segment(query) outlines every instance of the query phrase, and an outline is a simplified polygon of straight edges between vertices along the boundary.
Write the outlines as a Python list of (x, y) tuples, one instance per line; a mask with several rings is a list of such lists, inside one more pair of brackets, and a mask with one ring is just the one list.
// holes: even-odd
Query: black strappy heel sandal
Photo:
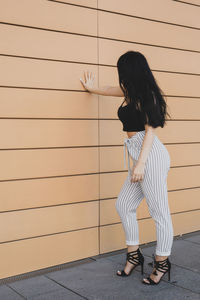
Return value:
[(163, 273), (163, 274), (158, 282), (156, 282), (150, 278), (150, 276), (146, 278), (149, 282), (148, 284), (143, 278), (142, 283), (149, 285), (154, 285), (159, 284), (164, 275), (168, 272), (168, 281), (170, 281), (170, 277), (171, 263), (169, 260), (169, 258), (165, 258), (167, 259), (161, 261), (157, 261), (156, 262), (154, 254), (153, 256), (153, 260), (154, 264), (153, 267), (157, 269), (151, 274), (158, 275), (157, 271), (159, 271)]
[(127, 253), (127, 261), (134, 265), (135, 265), (128, 274), (123, 270), (120, 271), (121, 273), (122, 274), (116, 273), (118, 276), (128, 276), (132, 273), (133, 269), (135, 269), (136, 266), (141, 265), (141, 274), (143, 274), (144, 257), (141, 252), (139, 248), (137, 250), (133, 251)]

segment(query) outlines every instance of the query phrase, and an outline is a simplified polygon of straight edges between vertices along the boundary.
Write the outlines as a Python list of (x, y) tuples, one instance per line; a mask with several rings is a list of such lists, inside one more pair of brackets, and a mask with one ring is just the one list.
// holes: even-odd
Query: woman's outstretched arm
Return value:
[(123, 97), (124, 95), (124, 94), (120, 86), (109, 86), (95, 87), (94, 85), (94, 81), (95, 75), (92, 74), (92, 72), (87, 72), (83, 75), (85, 75), (85, 81), (81, 80), (83, 79), (81, 77), (80, 80), (86, 90), (92, 93), (100, 95), (110, 96)]

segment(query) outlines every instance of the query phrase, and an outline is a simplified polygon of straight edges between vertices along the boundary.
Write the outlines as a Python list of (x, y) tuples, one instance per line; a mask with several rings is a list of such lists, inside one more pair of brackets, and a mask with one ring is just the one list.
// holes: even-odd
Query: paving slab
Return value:
[[(200, 293), (200, 273), (192, 271), (176, 265), (177, 264), (172, 264), (171, 271), (171, 278), (170, 282), (176, 285), (193, 291), (197, 293)], [(109, 260), (115, 263), (116, 263), (116, 268), (120, 270), (124, 268), (126, 261), (125, 256), (125, 252), (124, 254), (112, 255), (113, 256), (97, 259), (100, 261)], [(152, 264), (153, 260), (151, 257), (144, 255), (145, 260), (144, 263), (144, 278), (152, 272)], [(135, 272), (141, 272), (141, 267), (137, 266), (134, 271)], [(163, 280), (168, 281), (168, 274), (163, 275)], [(148, 264), (151, 263), (151, 265)]]
[(107, 258), (103, 259), (98, 259), (86, 266), (83, 265), (78, 267), (60, 271), (52, 272), (48, 275), (49, 278), (53, 278), (55, 281), (89, 299), (96, 300), (112, 300), (125, 299), (129, 300), (140, 299), (149, 300), (171, 299), (168, 297), (173, 295), (172, 299), (199, 299), (199, 295), (189, 290), (181, 288), (171, 284), (166, 281), (162, 281), (159, 285), (153, 286), (147, 286), (141, 283), (143, 276), (140, 272), (133, 272), (130, 276), (125, 278), (115, 275), (117, 264)]
[(200, 235), (195, 235), (197, 236), (187, 237), (189, 238), (184, 238), (184, 240), (199, 244), (200, 244)]
[(30, 278), (17, 281), (10, 283), (6, 284), (9, 286), (14, 290), (27, 299), (28, 298), (35, 297), (47, 293), (55, 291), (58, 291), (63, 288), (60, 285), (46, 277), (42, 275), (41, 276), (37, 276)]
[(152, 264), (153, 260), (152, 256), (155, 252), (155, 247), (156, 243), (151, 243), (140, 246), (141, 250), (145, 258), (144, 269), (144, 275), (141, 274), (141, 267), (138, 265), (129, 277), (121, 277), (116, 275), (117, 270), (123, 269), (126, 262), (126, 248), (118, 251), (95, 256), (87, 259), (66, 264), (64, 267), (46, 271), (39, 275), (35, 275), (31, 277), (9, 282), (0, 286), (0, 300), (16, 300), (20, 299), (35, 300), (78, 300), (82, 299), (91, 300), (184, 300), (200, 300), (200, 249), (199, 245), (200, 237), (200, 231), (199, 234), (188, 234), (175, 239), (173, 244), (171, 256), (169, 257), (172, 264), (171, 273), (171, 281), (168, 281), (168, 274), (164, 275), (162, 281), (157, 285), (144, 285), (141, 280), (152, 272)]
[(59, 290), (55, 290), (51, 292), (48, 292), (44, 294), (36, 296), (25, 298), (28, 300), (81, 300), (86, 299), (74, 293), (69, 290), (64, 288), (60, 288)]
[(9, 287), (6, 285), (0, 285), (0, 299), (3, 300), (20, 300), (25, 299), (19, 295)]
[[(181, 267), (186, 268), (195, 272), (199, 272), (200, 274), (200, 248), (198, 244), (195, 244), (182, 239), (174, 241), (172, 248), (171, 254), (169, 257), (170, 261), (174, 264)], [(154, 252), (155, 246), (151, 246), (143, 249), (143, 254), (151, 257)]]

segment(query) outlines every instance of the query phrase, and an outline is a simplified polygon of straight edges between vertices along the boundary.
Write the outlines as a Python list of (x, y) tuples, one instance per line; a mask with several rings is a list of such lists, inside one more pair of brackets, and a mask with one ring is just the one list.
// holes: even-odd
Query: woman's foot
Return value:
[[(125, 269), (124, 267), (124, 271), (128, 276), (130, 272), (130, 271), (136, 266), (127, 261), (126, 264)], [(116, 272), (120, 275), (121, 275), (121, 271), (119, 270)]]
[(118, 276), (129, 276), (134, 268), (138, 265), (141, 264), (141, 271), (143, 275), (143, 270), (144, 258), (139, 248), (139, 245), (138, 247), (134, 246), (129, 246), (128, 248), (127, 255), (127, 259), (125, 268), (122, 270), (118, 270), (117, 273)]
[[(154, 266), (153, 270), (149, 277), (156, 283), (158, 283), (163, 275), (163, 272), (161, 272), (155, 267), (157, 266)], [(157, 261), (163, 261), (167, 259), (167, 256), (156, 256), (156, 258), (154, 258), (154, 264)], [(147, 278), (143, 278), (143, 280), (145, 283), (150, 284), (150, 282)], [(165, 269), (166, 271), (166, 266)], [(157, 276), (156, 274), (157, 272)]]
[[(153, 272), (157, 269), (154, 267), (152, 272), (149, 277), (156, 283), (158, 282), (163, 275), (163, 273), (157, 270), (158, 271), (156, 271), (158, 275), (154, 275)], [(150, 281), (146, 278), (144, 278), (143, 281), (144, 281), (148, 284), (150, 284)]]

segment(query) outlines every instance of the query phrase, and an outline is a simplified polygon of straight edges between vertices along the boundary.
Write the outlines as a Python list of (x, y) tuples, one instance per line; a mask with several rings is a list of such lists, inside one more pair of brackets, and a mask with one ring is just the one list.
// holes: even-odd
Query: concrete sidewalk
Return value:
[(125, 257), (126, 249), (104, 255), (97, 256), (71, 263), (66, 264), (58, 270), (43, 271), (43, 274), (31, 275), (26, 279), (11, 280), (0, 284), (0, 300), (19, 300), (23, 299), (46, 300), (59, 300), (63, 299), (76, 300), (86, 299), (99, 300), (162, 300), (176, 300), (181, 299), (200, 300), (200, 231), (184, 235), (182, 236), (174, 237), (174, 241), (171, 254), (169, 258), (172, 264), (171, 273), (171, 281), (168, 283), (168, 274), (165, 275), (159, 285), (152, 286), (148, 286), (141, 283), (142, 278), (145, 277), (151, 273), (152, 267), (147, 264), (152, 261), (152, 257), (155, 247), (155, 242), (140, 246), (142, 252), (145, 257), (144, 271), (144, 275), (141, 275), (140, 266), (135, 269), (129, 277), (124, 278), (115, 275), (116, 271), (124, 267), (126, 256)]

